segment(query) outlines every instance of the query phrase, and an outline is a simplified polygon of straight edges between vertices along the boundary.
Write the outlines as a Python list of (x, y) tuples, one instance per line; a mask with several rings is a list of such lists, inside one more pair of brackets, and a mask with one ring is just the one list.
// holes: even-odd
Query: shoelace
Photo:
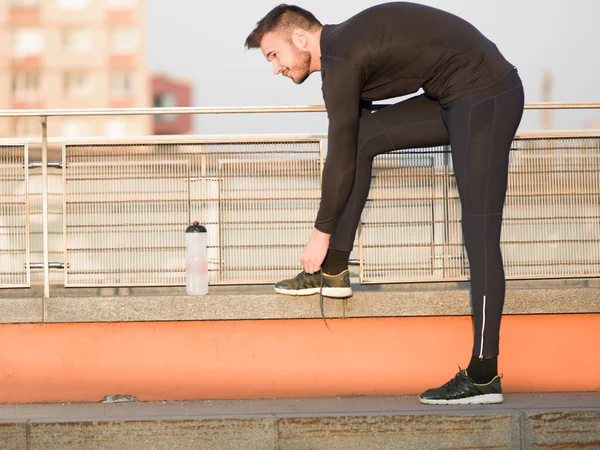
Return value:
[(461, 368), (459, 366), (459, 371), (451, 380), (446, 383), (443, 387), (447, 389), (450, 389), (464, 381), (467, 378)]
[(324, 299), (322, 291), (323, 291), (323, 280), (324, 278), (323, 271), (321, 268), (320, 275), (320, 306), (323, 320), (328, 329), (331, 331), (331, 330), (326, 321), (326, 320), (324, 312)]
[[(327, 323), (324, 311), (324, 305), (323, 288), (324, 280), (323, 271), (321, 268), (320, 273), (320, 287), (319, 291), (320, 299), (320, 306), (322, 317), (327, 328), (331, 331), (330, 327)], [(310, 276), (303, 270), (300, 275), (301, 280), (303, 285), (307, 285), (307, 282)]]

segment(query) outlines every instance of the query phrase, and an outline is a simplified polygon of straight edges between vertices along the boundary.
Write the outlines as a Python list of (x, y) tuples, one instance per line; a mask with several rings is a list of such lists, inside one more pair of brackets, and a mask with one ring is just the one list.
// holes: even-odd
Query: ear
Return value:
[(308, 46), (308, 35), (306, 31), (300, 28), (295, 28), (292, 32), (291, 38), (293, 43), (298, 49), (302, 50), (306, 50)]

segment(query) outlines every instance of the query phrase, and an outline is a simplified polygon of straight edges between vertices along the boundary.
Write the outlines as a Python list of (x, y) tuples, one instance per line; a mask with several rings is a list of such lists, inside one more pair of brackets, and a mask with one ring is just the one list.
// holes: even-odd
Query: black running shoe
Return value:
[(347, 298), (352, 296), (352, 292), (350, 280), (349, 271), (346, 270), (337, 275), (331, 275), (324, 273), (322, 277), (320, 270), (312, 274), (308, 274), (303, 271), (293, 278), (281, 281), (275, 284), (274, 288), (276, 292), (287, 295), (302, 296), (317, 294), (321, 293), (322, 288), (322, 296), (332, 298)]
[(421, 403), (428, 404), (451, 405), (480, 404), (494, 404), (503, 402), (503, 396), (501, 388), (500, 377), (498, 375), (488, 383), (484, 384), (478, 384), (468, 377), (466, 370), (460, 370), (455, 377), (441, 387), (437, 388), (429, 389), (419, 396)]

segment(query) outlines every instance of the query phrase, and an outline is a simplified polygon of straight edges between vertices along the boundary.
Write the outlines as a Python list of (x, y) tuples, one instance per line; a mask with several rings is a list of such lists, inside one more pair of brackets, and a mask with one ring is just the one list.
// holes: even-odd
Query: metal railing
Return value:
[(17, 145), (0, 145), (0, 285), (7, 287), (25, 287), (30, 285), (29, 270), (29, 221), (28, 172), (26, 162), (28, 158), (28, 148), (27, 144)]
[[(227, 114), (325, 112), (324, 106), (292, 107), (202, 108), (154, 108), (0, 111), (0, 116), (40, 116), (42, 128), (41, 145), (42, 161), (27, 161), (27, 141), (4, 143), (25, 149), (24, 160), (0, 160), (21, 172), (13, 179), (2, 178), (0, 206), (6, 211), (15, 205), (2, 229), (11, 231), (0, 255), (11, 262), (6, 273), (0, 272), (0, 287), (28, 286), (31, 268), (43, 269), (44, 296), (49, 296), (50, 281), (64, 282), (65, 286), (138, 285), (179, 285), (184, 283), (184, 229), (191, 220), (198, 219), (209, 227), (211, 284), (273, 282), (298, 270), (297, 258), (311, 230), (320, 195), (320, 179), (326, 144), (326, 136), (194, 137), (59, 140), (47, 138), (47, 116), (69, 116), (184, 114)], [(502, 242), (507, 278), (587, 276), (600, 276), (600, 185), (600, 131), (520, 133), (514, 141)], [(361, 283), (456, 280), (468, 279), (469, 270), (460, 232), (460, 207), (447, 147), (396, 152), (376, 157), (372, 187), (352, 256), (359, 263)], [(528, 104), (525, 109), (565, 109), (600, 108), (600, 103), (549, 104)], [(48, 161), (48, 145), (59, 141), (63, 147), (63, 161)], [(30, 225), (29, 212), (33, 199), (39, 221)], [(42, 190), (35, 196), (28, 188), (34, 182)], [(36, 238), (29, 249), (29, 234)], [(63, 273), (48, 271), (60, 267)]]
[(260, 138), (253, 139), (235, 138), (217, 141), (194, 139), (178, 144), (162, 139), (131, 142), (125, 146), (99, 143), (65, 143), (63, 152), (64, 194), (64, 254), (66, 286), (125, 285), (161, 285), (184, 284), (184, 229), (195, 219), (207, 226), (209, 240), (209, 269), (212, 283), (269, 282), (294, 270), (295, 253), (301, 251), (305, 235), (311, 230), (313, 211), (318, 207), (320, 172), (323, 161), (322, 140), (308, 137), (282, 139)]
[[(600, 275), (600, 133), (592, 136), (562, 133), (564, 137), (543, 138), (518, 136), (513, 143), (501, 241), (506, 277), (510, 279), (539, 278), (590, 277)], [(374, 177), (368, 203), (362, 217), (361, 244), (361, 279), (363, 283), (412, 281), (467, 280), (469, 276), (469, 263), (464, 249), (461, 228), (461, 206), (448, 148), (392, 153), (376, 158)]]

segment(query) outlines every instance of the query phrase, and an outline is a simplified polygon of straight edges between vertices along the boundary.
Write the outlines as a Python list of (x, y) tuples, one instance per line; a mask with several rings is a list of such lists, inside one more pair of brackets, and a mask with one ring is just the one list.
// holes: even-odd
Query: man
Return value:
[[(348, 259), (371, 182), (372, 161), (375, 156), (393, 150), (450, 145), (462, 209), (462, 229), (471, 272), (471, 298), (474, 328), (474, 345), (469, 365), (443, 386), (428, 390), (420, 395), (421, 402), (432, 404), (498, 403), (503, 401), (497, 366), (500, 321), (504, 302), (505, 284), (500, 242), (502, 212), (506, 193), (509, 151), (522, 116), (524, 101), (523, 87), (516, 70), (501, 54), (495, 45), (469, 23), (447, 12), (414, 3), (396, 2), (371, 7), (339, 24), (323, 26), (312, 13), (296, 6), (279, 5), (261, 19), (246, 41), (246, 48), (259, 48), (273, 65), (275, 74), (281, 74), (300, 84), (314, 71), (321, 71), (323, 95), (329, 119), (328, 153), (323, 172), (321, 201), (313, 232), (300, 258), (304, 271), (294, 278), (275, 284), (278, 292), (293, 295), (313, 294), (323, 287), (323, 296), (345, 297), (351, 294), (348, 272)], [(416, 93), (422, 87), (424, 94), (368, 114), (364, 113), (370, 102)]]

